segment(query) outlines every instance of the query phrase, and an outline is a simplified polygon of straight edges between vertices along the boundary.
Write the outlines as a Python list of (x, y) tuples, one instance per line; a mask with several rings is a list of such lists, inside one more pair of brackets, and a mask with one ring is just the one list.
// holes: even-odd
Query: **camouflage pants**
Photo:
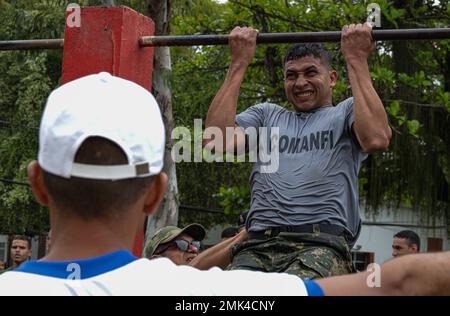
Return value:
[(322, 233), (281, 233), (277, 236), (263, 240), (252, 239), (237, 245), (234, 249), (232, 264), (226, 269), (231, 270), (247, 270), (267, 272), (283, 272), (296, 275), (303, 279), (312, 279), (345, 274), (356, 272), (353, 265), (350, 252), (346, 242), (344, 238)]

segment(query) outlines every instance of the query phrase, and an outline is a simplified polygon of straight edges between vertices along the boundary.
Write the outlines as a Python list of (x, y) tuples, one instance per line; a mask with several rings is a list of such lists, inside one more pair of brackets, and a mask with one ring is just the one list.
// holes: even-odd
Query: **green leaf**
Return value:
[(394, 117), (397, 118), (398, 115), (400, 111), (400, 105), (399, 101), (394, 101), (390, 103), (389, 107), (387, 107), (386, 111)]
[(420, 130), (421, 124), (416, 120), (410, 120), (408, 121), (407, 122), (407, 126), (410, 134), (417, 138), (419, 136), (418, 134), (419, 128)]

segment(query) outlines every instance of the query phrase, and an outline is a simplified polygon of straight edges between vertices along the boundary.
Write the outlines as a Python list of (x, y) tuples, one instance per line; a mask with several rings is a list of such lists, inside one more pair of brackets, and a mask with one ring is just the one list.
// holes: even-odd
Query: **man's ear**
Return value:
[(153, 177), (151, 184), (148, 186), (146, 196), (144, 208), (144, 212), (148, 215), (152, 214), (156, 210), (160, 204), (165, 194), (167, 188), (168, 180), (167, 175), (162, 171), (161, 173)]
[(44, 183), (42, 169), (37, 161), (35, 159), (29, 163), (27, 170), (28, 174), (28, 178), (31, 186), (32, 191), (36, 199), (40, 204), (44, 206), (48, 206), (49, 200), (48, 192), (47, 188)]
[(336, 71), (335, 70), (331, 70), (329, 71), (330, 79), (330, 85), (332, 89), (336, 84), (338, 77), (338, 75)]

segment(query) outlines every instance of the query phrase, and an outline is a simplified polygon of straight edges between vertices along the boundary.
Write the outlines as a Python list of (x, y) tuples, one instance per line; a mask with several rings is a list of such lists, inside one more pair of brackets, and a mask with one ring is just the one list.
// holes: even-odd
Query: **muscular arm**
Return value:
[(387, 114), (379, 97), (372, 84), (370, 77), (367, 59), (370, 52), (376, 48), (370, 34), (372, 28), (366, 24), (362, 25), (358, 24), (357, 26), (351, 25), (350, 27), (344, 26), (342, 32), (341, 49), (346, 61), (349, 80), (352, 88), (352, 92), (354, 99), (354, 110), (355, 120), (352, 128), (364, 152), (371, 153), (382, 150), (386, 150), (388, 148), (392, 132), (388, 124)]
[[(223, 137), (223, 144), (226, 144), (226, 151), (231, 152), (245, 141), (244, 132), (238, 129), (234, 141), (230, 140), (227, 143), (226, 136), (226, 127), (235, 127), (235, 123), (237, 103), (241, 84), (248, 66), (252, 61), (256, 48), (256, 41), (257, 31), (251, 28), (244, 28), (236, 27), (230, 34), (229, 39), (229, 43), (231, 54), (231, 63), (229, 67), (227, 75), (223, 84), (213, 100), (208, 111), (206, 121), (205, 128), (212, 127), (217, 127), (222, 131)], [(209, 141), (205, 139), (203, 145), (208, 148)]]
[(190, 262), (190, 265), (196, 268), (201, 270), (205, 270), (209, 269), (213, 267), (218, 267), (223, 269), (227, 267), (231, 262), (231, 251), (234, 245), (247, 239), (247, 233), (245, 229), (240, 232), (240, 233), (233, 237), (223, 241), (199, 254), (199, 255)]
[(383, 295), (387, 296), (396, 295), (450, 295), (450, 252), (442, 253), (409, 255), (394, 259), (386, 263), (381, 266), (381, 286), (370, 288), (367, 284), (367, 279), (372, 275), (368, 272), (365, 272), (356, 274), (334, 277), (318, 280), (317, 282), (324, 291), (325, 295), (335, 296), (342, 295)]

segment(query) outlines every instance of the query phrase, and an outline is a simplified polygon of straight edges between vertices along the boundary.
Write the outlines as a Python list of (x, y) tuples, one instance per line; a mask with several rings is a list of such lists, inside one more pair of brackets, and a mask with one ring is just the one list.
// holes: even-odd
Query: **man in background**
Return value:
[(206, 233), (202, 225), (196, 224), (190, 224), (183, 229), (173, 226), (169, 226), (159, 229), (146, 245), (144, 251), (144, 256), (149, 259), (154, 259), (163, 257), (169, 259), (177, 265), (188, 265), (196, 268), (200, 270), (207, 270), (214, 267), (225, 269), (231, 263), (232, 253), (235, 246), (247, 239), (248, 235), (245, 229), (231, 237), (224, 239), (216, 245), (200, 253), (200, 243), (204, 238)]
[(162, 257), (165, 257), (169, 259), (177, 265), (187, 265), (199, 254), (201, 241), (205, 238), (206, 232), (202, 225), (194, 224), (189, 225), (182, 229), (174, 226), (169, 226), (160, 228), (146, 245), (144, 251), (144, 257), (151, 259)]
[(393, 258), (408, 254), (412, 254), (420, 252), (420, 238), (414, 231), (408, 230), (403, 230), (394, 235), (392, 246), (392, 254)]
[(11, 271), (19, 267), (23, 263), (31, 259), (32, 253), (31, 245), (31, 241), (29, 237), (21, 235), (14, 236), (11, 244), (10, 253), (12, 264), (8, 269), (2, 271), (0, 267), (0, 273)]

